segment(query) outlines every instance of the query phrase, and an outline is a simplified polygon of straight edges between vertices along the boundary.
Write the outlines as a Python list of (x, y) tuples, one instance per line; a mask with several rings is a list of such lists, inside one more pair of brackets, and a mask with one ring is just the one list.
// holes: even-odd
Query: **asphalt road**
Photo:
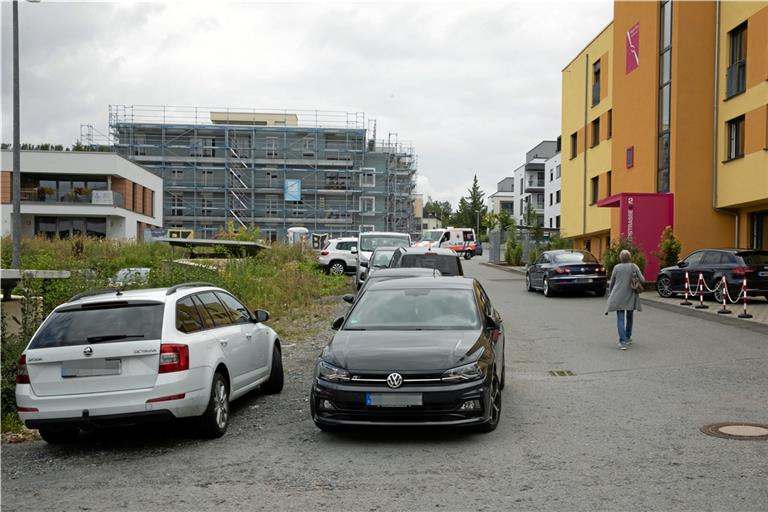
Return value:
[[(307, 401), (311, 363), (331, 332), (309, 341), (286, 340), (287, 384), (279, 396), (250, 395), (236, 403), (229, 434), (215, 441), (199, 441), (185, 424), (84, 435), (76, 445), (54, 448), (41, 441), (2, 446), (2, 505), (4, 510), (361, 510), (691, 510), (764, 511), (768, 506), (768, 442), (722, 439), (704, 435), (699, 429), (706, 424), (730, 421), (768, 423), (768, 338), (754, 332), (648, 307), (636, 316), (635, 346), (627, 351), (616, 350), (615, 316), (603, 316), (605, 298), (581, 297), (548, 298), (524, 291), (521, 276), (485, 267), (475, 259), (465, 265), (467, 273), (481, 280), (504, 319), (507, 339), (507, 379), (500, 427), (490, 435), (442, 430), (379, 430), (324, 434), (310, 421)], [(572, 372), (573, 376), (551, 376), (556, 369)]]

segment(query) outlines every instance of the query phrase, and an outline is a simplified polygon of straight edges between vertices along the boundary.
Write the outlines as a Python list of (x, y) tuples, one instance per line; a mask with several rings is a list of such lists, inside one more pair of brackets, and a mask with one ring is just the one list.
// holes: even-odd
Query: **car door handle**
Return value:
[(219, 342), (220, 343), (222, 347), (226, 347), (228, 344), (228, 340), (224, 339), (220, 339)]
[(251, 339), (252, 337), (252, 333), (247, 333), (245, 336), (246, 338)]

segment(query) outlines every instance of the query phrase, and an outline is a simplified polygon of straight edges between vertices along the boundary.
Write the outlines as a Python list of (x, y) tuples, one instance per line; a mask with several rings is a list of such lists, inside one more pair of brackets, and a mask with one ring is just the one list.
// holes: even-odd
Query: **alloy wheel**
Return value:
[(548, 279), (545, 277), (543, 281), (543, 293), (546, 297), (550, 297), (551, 295), (551, 291), (549, 287)]
[(333, 275), (340, 275), (344, 273), (345, 271), (345, 265), (339, 262), (334, 262), (329, 268), (329, 273)]
[(228, 421), (229, 407), (228, 395), (226, 386), (222, 379), (218, 379), (216, 382), (216, 387), (214, 393), (214, 417), (217, 425), (220, 429), (224, 429), (227, 425)]
[(670, 298), (673, 294), (671, 286), (671, 279), (667, 276), (661, 276), (657, 281), (656, 286), (657, 292), (660, 296), (664, 298)]

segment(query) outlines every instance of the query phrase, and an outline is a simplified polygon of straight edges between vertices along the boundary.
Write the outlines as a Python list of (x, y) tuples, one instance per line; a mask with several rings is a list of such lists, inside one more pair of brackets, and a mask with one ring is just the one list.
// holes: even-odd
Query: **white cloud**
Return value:
[[(20, 2), (22, 141), (71, 144), (78, 138), (80, 123), (91, 123), (106, 132), (108, 104), (143, 104), (360, 111), (377, 120), (379, 138), (395, 131), (399, 139), (411, 141), (419, 156), (420, 186), (428, 186), (432, 198), (456, 202), (467, 190), (476, 172), (486, 195), (494, 191), (496, 182), (520, 164), (526, 151), (542, 140), (557, 138), (560, 121), (560, 70), (612, 17), (611, 2), (445, 3), (440, 2), (312, 3), (65, 3), (48, 1), (35, 4)], [(11, 94), (10, 3), (2, 2), (2, 140), (11, 140)]]

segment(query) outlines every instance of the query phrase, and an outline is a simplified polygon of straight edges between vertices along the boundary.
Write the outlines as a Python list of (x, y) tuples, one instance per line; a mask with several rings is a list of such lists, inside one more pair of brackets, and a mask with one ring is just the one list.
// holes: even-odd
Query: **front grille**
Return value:
[(392, 373), (400, 373), (403, 378), (403, 383), (400, 387), (432, 385), (441, 384), (442, 373), (416, 373), (394, 372), (377, 372), (373, 373), (367, 373), (353, 374), (350, 384), (360, 384), (369, 387), (383, 387), (388, 388), (386, 381), (388, 376)]

